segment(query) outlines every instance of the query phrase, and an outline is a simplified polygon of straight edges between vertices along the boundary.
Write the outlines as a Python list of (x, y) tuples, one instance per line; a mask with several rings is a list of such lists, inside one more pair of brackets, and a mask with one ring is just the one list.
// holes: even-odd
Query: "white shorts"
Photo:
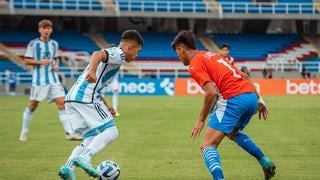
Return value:
[(107, 108), (103, 103), (104, 102), (99, 102), (91, 104), (85, 104), (73, 102), (66, 102), (65, 104), (66, 112), (70, 119), (72, 128), (74, 131), (83, 135), (90, 130), (104, 125), (111, 121), (113, 122), (113, 118), (111, 114)]
[(38, 102), (42, 101), (47, 98), (49, 102), (50, 102), (55, 99), (59, 97), (63, 97), (65, 96), (65, 92), (63, 86), (60, 84), (56, 84), (52, 85), (34, 86), (31, 87), (30, 98), (30, 100), (38, 101)]

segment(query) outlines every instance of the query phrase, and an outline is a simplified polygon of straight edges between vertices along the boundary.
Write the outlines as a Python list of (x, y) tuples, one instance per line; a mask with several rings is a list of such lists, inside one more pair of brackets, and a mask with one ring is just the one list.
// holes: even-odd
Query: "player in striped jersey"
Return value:
[(91, 158), (103, 149), (105, 146), (118, 137), (118, 132), (113, 119), (115, 113), (114, 109), (105, 102), (100, 93), (107, 85), (111, 83), (114, 77), (119, 70), (121, 65), (126, 61), (129, 62), (134, 60), (143, 45), (143, 40), (139, 32), (135, 30), (128, 30), (122, 34), (119, 47), (108, 48), (94, 53), (91, 58), (90, 63), (68, 93), (65, 100), (67, 113), (70, 117), (73, 130), (82, 134), (84, 138), (83, 142), (73, 150), (66, 163), (59, 170), (59, 175), (61, 178), (66, 180), (75, 179), (74, 166), (80, 167), (86, 171), (89, 176), (98, 177), (98, 172), (91, 164)]
[(27, 49), (25, 55), (25, 64), (33, 66), (32, 75), (32, 84), (30, 96), (30, 101), (28, 105), (23, 114), (22, 130), (19, 139), (21, 141), (26, 141), (32, 116), (32, 114), (37, 107), (40, 101), (42, 101), (47, 97), (49, 102), (55, 101), (56, 105), (59, 110), (59, 117), (62, 124), (66, 133), (66, 138), (69, 140), (78, 140), (82, 138), (74, 134), (71, 128), (70, 120), (66, 114), (64, 104), (64, 99), (65, 93), (63, 88), (60, 82), (57, 74), (59, 65), (58, 54), (58, 43), (54, 40), (49, 38), (52, 32), (52, 22), (48, 20), (41, 20), (38, 25), (38, 30), (40, 34), (40, 38), (34, 39), (28, 44)]

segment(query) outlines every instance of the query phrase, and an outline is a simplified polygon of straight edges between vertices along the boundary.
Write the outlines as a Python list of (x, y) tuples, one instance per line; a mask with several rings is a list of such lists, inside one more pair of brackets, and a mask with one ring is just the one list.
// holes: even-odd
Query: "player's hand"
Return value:
[(109, 107), (108, 109), (113, 117), (115, 117), (116, 112), (113, 107)]
[(192, 140), (193, 140), (199, 136), (200, 134), (202, 129), (203, 129), (205, 121), (204, 121), (199, 118), (196, 123), (193, 129), (191, 136)]
[(86, 80), (90, 83), (95, 83), (96, 81), (96, 73), (92, 71), (88, 71), (87, 75), (86, 76)]
[(269, 112), (267, 107), (265, 103), (262, 98), (259, 98), (258, 105), (258, 109), (259, 119), (263, 118), (265, 120), (268, 118)]
[(41, 61), (42, 65), (49, 66), (51, 63), (51, 61), (47, 59), (45, 59)]
[(53, 68), (54, 71), (57, 72), (59, 71), (59, 66), (55, 65)]

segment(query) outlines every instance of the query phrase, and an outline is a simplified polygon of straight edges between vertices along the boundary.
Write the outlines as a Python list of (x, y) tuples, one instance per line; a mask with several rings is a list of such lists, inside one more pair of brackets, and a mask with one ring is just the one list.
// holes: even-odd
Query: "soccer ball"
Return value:
[(97, 170), (99, 174), (99, 180), (117, 180), (119, 178), (120, 174), (120, 168), (115, 162), (108, 160), (102, 162), (98, 165)]

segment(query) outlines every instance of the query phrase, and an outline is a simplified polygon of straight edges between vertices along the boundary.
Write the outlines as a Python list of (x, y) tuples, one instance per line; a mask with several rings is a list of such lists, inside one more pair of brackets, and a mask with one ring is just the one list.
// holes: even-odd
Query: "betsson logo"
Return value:
[[(204, 94), (204, 92), (200, 86), (195, 82), (191, 82), (193, 81), (190, 79), (188, 79), (187, 82), (187, 94), (193, 95), (201, 93), (202, 94)], [(257, 91), (260, 92), (260, 85), (258, 83), (254, 83), (254, 87), (255, 86)]]
[(201, 93), (204, 94), (204, 93), (202, 89), (196, 82), (192, 82), (191, 78), (190, 80), (189, 78), (187, 81), (187, 94), (188, 94), (192, 95)]
[(300, 83), (292, 82), (289, 80), (287, 80), (286, 83), (286, 94), (294, 95), (296, 94), (300, 94), (304, 95), (308, 94), (315, 95), (320, 94), (320, 84), (315, 83), (312, 79), (309, 83), (304, 82)]

